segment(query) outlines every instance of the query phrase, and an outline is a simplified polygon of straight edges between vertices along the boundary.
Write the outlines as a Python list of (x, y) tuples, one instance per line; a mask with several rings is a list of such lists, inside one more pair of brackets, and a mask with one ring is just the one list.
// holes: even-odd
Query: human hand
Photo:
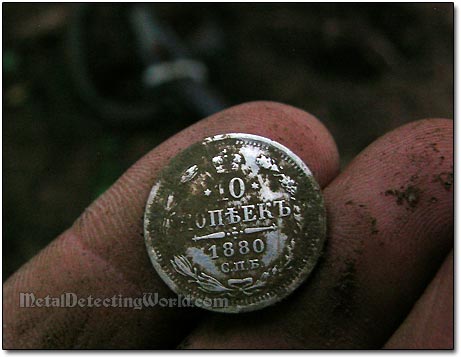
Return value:
[[(340, 175), (338, 153), (332, 137), (319, 121), (303, 111), (276, 103), (258, 102), (237, 106), (212, 116), (179, 133), (149, 153), (132, 167), (104, 194), (89, 206), (76, 223), (4, 283), (4, 348), (173, 348), (179, 345), (186, 348), (367, 348), (453, 348), (453, 121), (440, 119), (424, 120), (408, 124), (385, 135), (369, 146)], [(38, 297), (74, 292), (80, 296), (109, 297), (119, 294), (124, 297), (138, 297), (149, 291), (163, 297), (174, 296), (153, 269), (144, 246), (142, 218), (147, 197), (158, 173), (175, 154), (205, 137), (227, 132), (243, 132), (264, 136), (279, 142), (293, 151), (307, 164), (323, 189), (327, 211), (328, 239), (323, 256), (306, 282), (288, 298), (274, 306), (250, 313), (235, 315), (219, 314), (197, 309), (155, 307), (141, 310), (126, 308), (19, 308), (19, 292), (32, 292)]]

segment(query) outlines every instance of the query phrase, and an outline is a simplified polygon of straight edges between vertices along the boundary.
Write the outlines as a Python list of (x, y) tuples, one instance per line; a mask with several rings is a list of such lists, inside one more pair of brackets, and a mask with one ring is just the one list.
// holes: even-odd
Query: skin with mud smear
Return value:
[[(385, 191), (385, 196), (395, 196), (397, 205), (407, 205), (410, 209), (414, 209), (417, 205), (420, 200), (423, 191), (415, 185), (410, 184), (406, 186), (402, 186), (398, 189), (390, 189)], [(438, 174), (434, 174), (432, 182), (438, 182), (444, 187), (446, 191), (450, 191), (453, 185), (454, 179), (454, 175), (452, 171), (450, 172), (442, 172)], [(418, 179), (417, 175), (413, 175), (409, 181), (414, 182)], [(430, 200), (433, 204), (439, 200), (435, 197), (431, 197)], [(431, 146), (435, 150), (437, 149), (433, 146)], [(445, 157), (442, 156), (441, 159)]]

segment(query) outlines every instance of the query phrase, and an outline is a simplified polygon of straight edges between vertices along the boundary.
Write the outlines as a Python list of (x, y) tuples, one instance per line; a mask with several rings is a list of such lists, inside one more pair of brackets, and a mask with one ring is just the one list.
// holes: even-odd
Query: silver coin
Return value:
[(208, 138), (191, 146), (172, 159), (159, 176), (151, 191), (146, 207), (144, 221), (145, 242), (149, 256), (158, 274), (172, 290), (178, 294), (189, 297), (207, 310), (232, 313), (257, 310), (279, 301), (296, 289), (311, 273), (322, 251), (326, 233), (325, 210), (321, 191), (310, 170), (302, 160), (287, 148), (276, 142), (260, 136), (238, 133), (231, 133)]

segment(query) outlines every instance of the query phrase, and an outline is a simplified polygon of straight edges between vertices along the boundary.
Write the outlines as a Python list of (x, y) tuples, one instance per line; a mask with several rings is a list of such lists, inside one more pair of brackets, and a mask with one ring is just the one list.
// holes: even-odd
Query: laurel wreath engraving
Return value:
[(189, 278), (188, 282), (199, 284), (198, 288), (203, 291), (208, 292), (223, 292), (232, 290), (223, 285), (219, 280), (202, 272), (199, 272), (197, 268), (192, 266), (188, 259), (184, 255), (174, 256), (174, 259), (170, 261), (177, 273)]
[(252, 289), (258, 289), (253, 292), (259, 291), (258, 287), (259, 288), (263, 287), (271, 276), (273, 276), (291, 268), (290, 264), (293, 259), (293, 253), (296, 240), (292, 239), (287, 247), (287, 254), (284, 255), (285, 261), (280, 268), (276, 265), (262, 273), (259, 279), (255, 283), (255, 284), (251, 286)]
[(270, 277), (272, 277), (287, 269), (291, 268), (290, 264), (293, 258), (293, 253), (296, 240), (292, 239), (291, 240), (287, 247), (287, 252), (284, 256), (285, 262), (279, 267), (275, 265), (269, 269), (263, 272), (256, 282), (254, 284), (252, 278), (246, 278), (250, 281), (244, 281), (247, 279), (229, 279), (229, 281), (234, 280), (237, 282), (243, 282), (246, 284), (241, 286), (232, 284), (225, 285), (215, 278), (205, 273), (200, 271), (190, 263), (190, 261), (183, 255), (174, 256), (170, 262), (177, 273), (188, 278), (188, 282), (197, 284), (199, 289), (205, 292), (214, 293), (222, 293), (230, 295), (240, 292), (246, 295), (251, 295), (259, 291), (263, 287), (265, 286)]
[(293, 196), (296, 194), (297, 190), (296, 182), (289, 176), (281, 172), (282, 168), (278, 165), (276, 160), (270, 157), (263, 154), (260, 154), (256, 159), (256, 164), (260, 167), (266, 169), (270, 171), (274, 177), (278, 178), (278, 180), (282, 187), (290, 196), (291, 201), (297, 199)]

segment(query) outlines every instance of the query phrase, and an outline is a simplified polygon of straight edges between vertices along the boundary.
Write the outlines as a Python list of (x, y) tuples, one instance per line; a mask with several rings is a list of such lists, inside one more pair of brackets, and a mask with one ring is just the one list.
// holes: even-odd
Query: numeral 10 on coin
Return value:
[[(233, 198), (238, 199), (242, 197), (245, 193), (245, 184), (244, 182), (241, 178), (235, 177), (229, 181), (228, 191)], [(224, 191), (222, 187), (220, 183), (219, 187), (220, 193), (223, 195)]]

